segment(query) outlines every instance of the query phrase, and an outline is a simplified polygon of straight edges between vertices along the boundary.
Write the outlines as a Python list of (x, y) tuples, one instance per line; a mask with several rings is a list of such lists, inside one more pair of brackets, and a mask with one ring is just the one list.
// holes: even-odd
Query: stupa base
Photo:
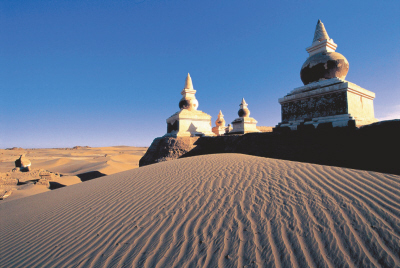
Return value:
[(186, 109), (182, 109), (182, 110), (176, 113), (167, 119), (167, 133), (163, 136), (168, 137), (184, 137), (207, 136), (215, 136), (211, 129), (211, 116), (201, 111), (193, 110), (195, 111), (190, 111)]
[(258, 130), (256, 126), (257, 122), (254, 118), (248, 117), (242, 117), (235, 119), (232, 123), (232, 125), (233, 129), (228, 133), (231, 134), (243, 134), (256, 132), (260, 132), (262, 131)]
[(219, 127), (215, 126), (217, 127), (213, 127), (212, 130), (212, 131), (215, 135), (220, 136), (225, 135), (226, 131), (226, 127), (225, 126)]
[(292, 130), (297, 130), (298, 126), (303, 125), (312, 125), (315, 127), (322, 123), (332, 123), (332, 127), (348, 127), (355, 126), (357, 127), (373, 123), (378, 121), (374, 117), (373, 100), (376, 94), (350, 82), (336, 78), (330, 79), (312, 83), (295, 89), (279, 100), (282, 108), (282, 122), (277, 125), (277, 128), (282, 127), (288, 127)]

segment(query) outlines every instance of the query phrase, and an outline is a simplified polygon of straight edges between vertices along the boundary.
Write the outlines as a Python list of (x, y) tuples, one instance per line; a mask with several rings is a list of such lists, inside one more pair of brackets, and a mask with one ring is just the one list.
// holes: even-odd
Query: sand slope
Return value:
[(200, 156), (156, 164), (108, 176), (14, 201), (5, 201), (0, 204), (1, 262), (1, 267), (349, 267), (400, 267), (400, 176), (235, 154), (221, 154)]

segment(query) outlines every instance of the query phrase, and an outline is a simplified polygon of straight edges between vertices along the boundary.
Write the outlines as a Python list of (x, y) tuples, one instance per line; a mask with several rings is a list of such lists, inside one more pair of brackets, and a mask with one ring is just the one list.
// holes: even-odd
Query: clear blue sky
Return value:
[(191, 74), (199, 105), (199, 109), (211, 115), (213, 126), (220, 109), (228, 124), (235, 119), (242, 96), (246, 99), (252, 116), (263, 126), (275, 126), (280, 120), (280, 107), (278, 100), (294, 88), (302, 85), (299, 75), (300, 69), (308, 54), (304, 49), (311, 45), (317, 20), (321, 18), (329, 35), (338, 45), (337, 51), (345, 56), (350, 64), (347, 80), (376, 93), (375, 116), (379, 119), (400, 118), (400, 1), (332, 1), (190, 0), (146, 0), (46, 1), (0, 0), (0, 148), (19, 146), (27, 148), (50, 147), (68, 147), (77, 145), (104, 146), (118, 145), (149, 146), (154, 138), (166, 134), (166, 118), (179, 110), (178, 106), (187, 73)]

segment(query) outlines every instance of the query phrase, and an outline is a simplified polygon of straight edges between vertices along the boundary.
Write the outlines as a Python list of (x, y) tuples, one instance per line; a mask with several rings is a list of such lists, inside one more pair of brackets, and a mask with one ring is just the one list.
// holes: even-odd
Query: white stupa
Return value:
[(249, 109), (246, 107), (248, 106), (243, 97), (241, 104), (240, 103), (240, 108), (238, 112), (239, 118), (235, 119), (232, 123), (232, 125), (233, 129), (228, 133), (231, 134), (242, 134), (254, 132), (260, 132), (257, 128), (256, 126), (257, 122), (254, 118), (249, 117), (250, 113)]
[(222, 111), (220, 111), (218, 115), (218, 117), (215, 123), (216, 125), (216, 126), (212, 128), (213, 133), (218, 136), (224, 135), (226, 131), (225, 121), (223, 117)]
[(166, 120), (167, 124), (167, 134), (164, 136), (184, 137), (197, 136), (215, 136), (211, 128), (211, 116), (201, 111), (197, 110), (199, 104), (195, 96), (196, 90), (194, 90), (192, 80), (189, 73), (188, 74), (186, 80), (185, 86), (181, 93), (183, 97), (182, 98), (179, 103), (180, 111), (174, 114)]
[(366, 125), (376, 122), (374, 115), (373, 101), (376, 94), (344, 79), (349, 71), (349, 63), (345, 57), (336, 51), (337, 46), (329, 36), (322, 21), (318, 20), (311, 46), (305, 49), (310, 54), (301, 68), (300, 76), (304, 86), (296, 88), (283, 97), (278, 100), (281, 105), (282, 121), (277, 125), (277, 129), (285, 127), (296, 130), (300, 127), (307, 126), (317, 128), (326, 126), (335, 127), (350, 127)]

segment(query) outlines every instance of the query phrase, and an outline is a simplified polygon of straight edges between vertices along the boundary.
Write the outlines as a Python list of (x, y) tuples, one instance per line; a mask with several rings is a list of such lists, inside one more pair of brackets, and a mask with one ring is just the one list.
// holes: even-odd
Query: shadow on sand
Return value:
[(67, 186), (60, 183), (51, 181), (49, 183), (49, 189), (52, 190), (60, 188)]
[(81, 180), (82, 182), (98, 178), (104, 176), (106, 176), (107, 175), (98, 171), (92, 171), (90, 172), (82, 173), (77, 175)]

